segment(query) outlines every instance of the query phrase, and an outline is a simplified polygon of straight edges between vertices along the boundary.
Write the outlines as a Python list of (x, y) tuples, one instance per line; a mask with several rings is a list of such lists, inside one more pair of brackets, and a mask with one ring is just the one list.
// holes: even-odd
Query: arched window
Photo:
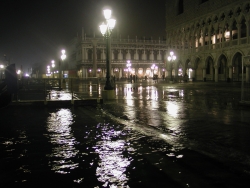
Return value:
[(206, 74), (210, 74), (210, 63), (211, 65), (210, 61), (208, 61), (206, 69)]
[(218, 74), (224, 74), (224, 66), (222, 61), (220, 61), (218, 67)]

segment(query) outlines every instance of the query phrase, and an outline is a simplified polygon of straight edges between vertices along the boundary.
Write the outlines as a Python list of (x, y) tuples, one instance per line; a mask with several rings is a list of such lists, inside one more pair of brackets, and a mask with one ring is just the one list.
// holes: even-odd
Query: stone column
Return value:
[(93, 67), (92, 74), (93, 72), (93, 77), (94, 77), (98, 76), (96, 75), (97, 67), (97, 53), (96, 46), (97, 40), (92, 40), (93, 50)]
[(250, 41), (249, 40), (250, 28), (250, 24), (249, 26), (250, 22), (250, 21), (246, 21), (245, 23), (247, 28), (246, 35), (247, 39), (247, 43), (249, 43)]
[(226, 31), (224, 27), (222, 30), (222, 47), (224, 47), (225, 43), (225, 31)]
[(232, 66), (230, 66), (228, 67), (229, 71), (229, 75), (228, 76), (231, 81), (232, 79)]
[(243, 24), (237, 24), (238, 34), (238, 39), (237, 37), (238, 45), (240, 45), (241, 33), (241, 25)]
[(167, 76), (169, 80), (172, 80), (172, 69), (168, 69), (167, 71), (168, 75), (169, 76)]
[(175, 77), (174, 75), (176, 81), (178, 78), (178, 67), (175, 67), (174, 71), (175, 73)]
[(214, 44), (216, 49), (217, 38), (218, 30), (216, 27), (215, 32), (215, 43)]
[(198, 47), (199, 47), (199, 45), (200, 35), (198, 35), (197, 37), (196, 35), (195, 42), (196, 43), (195, 48)]
[(230, 25), (229, 29), (230, 35), (230, 45), (232, 45), (232, 27)]
[(204, 82), (206, 78), (206, 68), (204, 68), (202, 69), (203, 77)]
[(202, 45), (204, 48), (205, 44), (205, 33), (203, 31), (202, 36)]
[(87, 78), (87, 69), (84, 67), (82, 67), (82, 74), (83, 78)]
[(250, 81), (250, 75), (249, 77), (250, 67), (248, 66), (246, 66), (246, 82), (249, 83)]
[(196, 69), (194, 68), (192, 68), (192, 76), (193, 82), (196, 78)]
[(209, 28), (208, 33), (208, 48), (211, 49), (211, 28)]
[(122, 72), (123, 74), (123, 69), (121, 68), (119, 68), (119, 79), (124, 76), (123, 75)]
[(218, 82), (218, 66), (214, 66), (215, 72), (215, 82)]

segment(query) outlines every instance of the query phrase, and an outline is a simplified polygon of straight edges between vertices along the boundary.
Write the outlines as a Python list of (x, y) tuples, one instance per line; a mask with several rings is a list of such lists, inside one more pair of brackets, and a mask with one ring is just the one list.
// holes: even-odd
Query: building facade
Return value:
[(177, 78), (179, 72), (181, 71), (183, 75), (186, 74), (191, 78), (204, 81), (211, 80), (216, 82), (221, 81), (240, 81), (242, 78), (248, 82), (250, 81), (250, 63), (249, 59), (250, 51), (250, 1), (242, 0), (173, 0), (166, 3), (166, 45), (175, 53), (177, 58), (175, 62), (172, 63), (168, 62), (166, 66), (167, 72)]
[[(117, 78), (127, 78), (131, 75), (137, 76), (138, 78), (151, 77), (156, 74), (160, 77), (164, 75), (165, 77), (166, 56), (167, 52), (166, 40), (159, 39), (157, 40), (142, 38), (139, 39), (136, 37), (132, 39), (128, 37), (126, 38), (112, 37), (111, 40), (110, 56), (111, 58), (111, 75)], [(70, 64), (76, 64), (77, 70), (77, 77), (81, 78), (96, 77), (105, 78), (106, 74), (106, 42), (104, 37), (96, 37), (94, 34), (93, 37), (88, 37), (83, 30), (81, 36), (76, 37), (72, 42), (70, 52), (71, 53), (70, 58)]]

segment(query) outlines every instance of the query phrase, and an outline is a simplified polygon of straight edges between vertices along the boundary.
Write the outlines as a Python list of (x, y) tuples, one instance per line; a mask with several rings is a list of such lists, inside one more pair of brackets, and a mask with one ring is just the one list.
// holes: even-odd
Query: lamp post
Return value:
[(155, 70), (157, 70), (156, 73), (158, 70), (157, 71), (158, 67), (158, 65), (157, 67), (154, 63), (151, 67), (152, 72), (152, 76), (153, 80), (158, 80), (158, 73), (155, 75)]
[(156, 68), (157, 69), (158, 69), (158, 65), (157, 67), (154, 63), (151, 67), (153, 75), (151, 76), (154, 76)]
[(131, 60), (128, 60), (126, 65), (128, 69), (129, 73), (131, 73), (131, 65), (132, 65), (130, 61)]
[(66, 57), (65, 50), (63, 50), (65, 49), (61, 50), (61, 60), (59, 64), (59, 89), (61, 90), (62, 76), (62, 68), (61, 67), (63, 62)]
[(168, 60), (170, 63), (170, 81), (173, 81), (172, 74), (172, 67), (173, 63), (176, 59), (176, 55), (175, 57), (174, 52), (171, 51), (169, 57), (168, 55)]
[[(55, 67), (55, 61), (53, 60), (52, 59), (51, 64), (52, 69), (56, 68)], [(54, 70), (52, 70), (53, 77), (54, 79)]]
[(48, 64), (47, 69), (47, 76), (49, 77), (51, 75), (50, 66)]
[(21, 69), (17, 70), (17, 74), (19, 79), (21, 78), (21, 70), (19, 70)]
[(3, 77), (4, 65), (0, 64), (0, 79), (3, 79)]
[(132, 79), (131, 70), (131, 64), (130, 60), (127, 60), (127, 64), (126, 64), (128, 72), (128, 78), (129, 78), (131, 83), (132, 83)]
[(111, 11), (110, 9), (106, 9), (102, 12), (104, 13), (105, 20), (106, 18), (106, 23), (102, 23), (99, 27), (102, 34), (105, 37), (106, 41), (106, 69), (107, 67), (106, 76), (106, 82), (104, 88), (104, 90), (113, 90), (113, 88), (110, 81), (110, 72), (111, 68), (110, 63), (110, 39), (112, 32), (113, 29), (115, 25), (116, 21), (115, 19), (111, 19)]

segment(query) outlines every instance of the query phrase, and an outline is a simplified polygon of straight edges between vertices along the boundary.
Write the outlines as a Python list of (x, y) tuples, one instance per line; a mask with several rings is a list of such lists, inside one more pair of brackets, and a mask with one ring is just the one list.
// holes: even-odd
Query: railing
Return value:
[(45, 100), (43, 101), (52, 100), (70, 100), (90, 98), (101, 98), (101, 90), (100, 86), (101, 80), (95, 77), (93, 78), (80, 79), (76, 78), (66, 78), (62, 79), (60, 86), (60, 79), (47, 78), (41, 79), (26, 78), (18, 81), (19, 90), (14, 96), (14, 100), (18, 101)]

